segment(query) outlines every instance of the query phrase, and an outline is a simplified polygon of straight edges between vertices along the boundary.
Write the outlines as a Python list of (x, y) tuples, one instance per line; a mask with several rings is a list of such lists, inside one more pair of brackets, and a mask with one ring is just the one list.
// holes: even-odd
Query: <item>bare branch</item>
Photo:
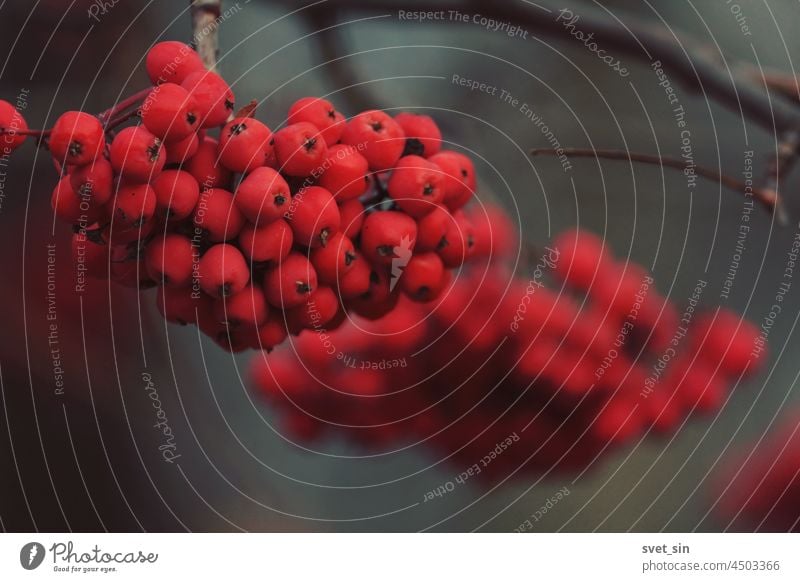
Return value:
[(222, 12), (222, 0), (190, 0), (193, 35), (193, 40), (196, 49), (206, 67), (210, 71), (216, 71), (217, 60), (219, 48), (218, 37), (218, 26), (217, 21), (220, 17)]

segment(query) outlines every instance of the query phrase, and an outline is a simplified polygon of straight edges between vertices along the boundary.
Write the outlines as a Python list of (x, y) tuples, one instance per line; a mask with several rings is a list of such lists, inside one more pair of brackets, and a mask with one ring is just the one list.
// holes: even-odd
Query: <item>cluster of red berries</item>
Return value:
[[(184, 43), (164, 42), (155, 45), (146, 57), (147, 72), (154, 86), (99, 117), (76, 110), (61, 115), (51, 130), (42, 133), (61, 177), (51, 196), (55, 216), (73, 225), (75, 260), (83, 262), (88, 275), (146, 289), (158, 285), (157, 307), (169, 322), (195, 325), (231, 352), (255, 347), (269, 350), (284, 341), (288, 333), (341, 324), (350, 312), (372, 320), (393, 310), (402, 295), (415, 302), (433, 301), (449, 281), (449, 270), (466, 262), (476, 241), (462, 208), (475, 192), (474, 168), (468, 156), (444, 149), (438, 125), (429, 116), (368, 110), (347, 120), (327, 99), (307, 97), (291, 105), (286, 125), (274, 132), (254, 117), (255, 103), (234, 114), (234, 94), (222, 77), (205, 69), (197, 53)], [(12, 127), (24, 128), (24, 121), (14, 108), (0, 107), (0, 129), (12, 136)], [(24, 141), (24, 132), (14, 130), (14, 140)], [(129, 118), (138, 122), (118, 130)]]
[[(683, 314), (656, 291), (651, 277), (639, 266), (615, 261), (595, 235), (574, 229), (563, 233), (544, 251), (531, 276), (521, 280), (507, 267), (518, 243), (508, 235), (515, 230), (499, 209), (469, 209), (468, 213), (477, 240), (491, 242), (475, 246), (472, 262), (435, 302), (423, 306), (403, 299), (392, 314), (373, 322), (360, 321), (332, 332), (305, 332), (272, 357), (254, 359), (252, 374), (256, 387), (284, 412), (288, 430), (297, 438), (310, 439), (330, 429), (347, 432), (364, 445), (418, 442), (434, 443), (462, 469), (474, 466), (487, 479), (503, 478), (516, 471), (580, 470), (614, 447), (652, 430), (660, 433), (676, 429), (689, 414), (713, 411), (722, 405), (729, 383), (754, 367), (752, 352), (759, 337), (758, 330), (727, 311), (694, 315), (693, 307)], [(566, 284), (557, 292), (550, 288), (559, 281)]]

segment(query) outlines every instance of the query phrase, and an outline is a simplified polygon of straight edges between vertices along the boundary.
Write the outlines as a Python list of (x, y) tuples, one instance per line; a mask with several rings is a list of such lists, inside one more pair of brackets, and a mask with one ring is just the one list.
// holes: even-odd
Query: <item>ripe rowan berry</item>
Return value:
[(157, 209), (167, 220), (180, 221), (191, 215), (194, 211), (200, 196), (200, 188), (194, 177), (187, 172), (180, 170), (165, 170), (151, 183), (156, 196)]
[(157, 309), (168, 322), (181, 325), (196, 324), (200, 317), (205, 317), (212, 311), (213, 301), (207, 294), (194, 292), (191, 287), (174, 288), (170, 287), (161, 287), (156, 291)]
[(373, 266), (369, 278), (369, 287), (366, 293), (348, 301), (348, 305), (357, 314), (369, 320), (377, 320), (389, 313), (396, 307), (400, 295), (391, 289), (392, 278), (387, 268)]
[(239, 249), (232, 245), (222, 243), (210, 247), (201, 258), (198, 267), (199, 284), (202, 290), (209, 295), (216, 298), (230, 296), (240, 292), (245, 288), (250, 279), (248, 264)]
[(167, 160), (162, 141), (142, 126), (126, 127), (117, 134), (112, 142), (110, 150), (110, 159), (113, 169), (127, 181), (143, 183), (155, 179), (162, 170)]
[(72, 188), (70, 176), (66, 174), (58, 183), (52, 192), (51, 205), (56, 216), (65, 222), (90, 224), (99, 220), (104, 212), (104, 207), (89, 195), (80, 195)]
[(0, 131), (4, 134), (2, 138), (2, 144), (12, 151), (16, 150), (26, 139), (26, 135), (21, 135), (17, 132), (23, 132), (28, 130), (28, 126), (26, 121), (20, 112), (13, 105), (6, 101), (0, 99)]
[(219, 162), (218, 153), (218, 141), (206, 135), (203, 140), (200, 142), (196, 153), (183, 164), (182, 168), (191, 174), (196, 179), (200, 186), (201, 190), (205, 190), (213, 188), (228, 188), (230, 184), (232, 175), (230, 171)]
[(170, 233), (169, 234), (157, 236), (145, 247), (145, 263), (150, 277), (158, 283), (172, 287), (183, 287), (190, 284), (199, 252), (193, 245), (190, 239), (180, 234)]
[(391, 169), (401, 157), (405, 146), (405, 135), (399, 124), (383, 111), (371, 110), (358, 114), (347, 123), (341, 138), (342, 143), (356, 147), (367, 160), (372, 171), (381, 171)]
[(453, 220), (448, 225), (448, 229), (445, 236), (437, 247), (436, 251), (447, 268), (455, 268), (460, 266), (471, 257), (473, 248), (475, 244), (475, 237), (474, 230), (470, 221), (460, 209), (453, 213)]
[(343, 299), (354, 299), (368, 292), (370, 287), (371, 267), (361, 254), (356, 249), (355, 253), (356, 257), (351, 263), (351, 268), (342, 275), (338, 280), (337, 289)]
[(198, 151), (201, 139), (197, 133), (193, 133), (183, 139), (178, 141), (165, 141), (166, 159), (166, 164), (182, 164), (194, 156)]
[(120, 184), (113, 202), (113, 222), (115, 226), (123, 228), (140, 227), (153, 217), (156, 207), (156, 194), (149, 184), (125, 184)]
[(274, 266), (284, 260), (291, 250), (293, 242), (293, 235), (290, 225), (283, 219), (279, 219), (272, 222), (259, 226), (247, 223), (243, 228), (238, 238), (239, 247), (243, 253), (254, 265)]
[(266, 125), (256, 119), (249, 117), (238, 117), (226, 124), (221, 131), (218, 152), (220, 162), (233, 172), (246, 173), (264, 165), (272, 152), (272, 132)]
[(323, 162), (327, 155), (327, 146), (318, 129), (310, 123), (300, 122), (282, 128), (274, 134), (274, 152), (281, 171), (291, 176), (304, 177), (320, 172)]
[(433, 251), (414, 255), (404, 269), (399, 279), (401, 290), (407, 294), (412, 300), (426, 302), (436, 298), (443, 287), (444, 278), (444, 265), (440, 257)]
[(237, 237), (245, 224), (245, 220), (234, 201), (234, 195), (228, 191), (220, 188), (212, 188), (201, 193), (193, 215), (193, 223), (205, 232), (210, 242), (223, 242)]
[(449, 211), (441, 206), (436, 206), (431, 212), (423, 216), (417, 220), (418, 233), (415, 249), (419, 251), (434, 251), (439, 247), (446, 235), (450, 224), (455, 221)]
[(317, 289), (318, 284), (316, 272), (305, 256), (297, 252), (292, 252), (279, 264), (270, 268), (265, 275), (263, 284), (265, 295), (269, 304), (282, 309), (290, 309), (304, 303), (307, 297)]
[(415, 155), (427, 158), (439, 152), (441, 148), (442, 135), (438, 126), (430, 116), (417, 114), (408, 112), (403, 112), (395, 116), (395, 120), (403, 130), (406, 138), (405, 150), (403, 155)]
[(319, 133), (328, 146), (332, 146), (338, 142), (345, 127), (345, 120), (343, 115), (337, 111), (331, 103), (325, 99), (314, 97), (306, 97), (298, 100), (289, 108), (288, 117), (288, 125), (303, 122), (311, 123), (318, 129)]
[(336, 317), (340, 307), (337, 295), (330, 287), (320, 286), (312, 293), (308, 295), (303, 303), (286, 311), (286, 316), (289, 328), (314, 329), (320, 329)]
[(291, 197), (290, 188), (285, 179), (274, 169), (265, 166), (257, 168), (244, 178), (236, 190), (235, 203), (244, 216), (252, 223), (258, 225), (264, 225), (276, 220), (285, 214), (290, 207)]
[(394, 259), (408, 260), (414, 248), (417, 235), (417, 227), (415, 222), (409, 215), (396, 211), (379, 211), (370, 214), (365, 218), (361, 233), (361, 241), (360, 248), (369, 261), (376, 265), (391, 265)]
[(293, 231), (295, 243), (311, 248), (326, 246), (328, 239), (339, 231), (340, 223), (340, 216), (338, 207), (332, 195), (322, 187), (311, 186), (300, 190), (292, 200), (291, 205), (287, 213), (287, 218)]
[(261, 288), (250, 283), (241, 291), (233, 295), (216, 299), (214, 306), (214, 313), (216, 320), (230, 328), (247, 327), (257, 328), (265, 322), (269, 313), (269, 308)]
[(154, 135), (166, 141), (181, 141), (197, 131), (199, 127), (198, 110), (194, 98), (180, 85), (172, 83), (165, 83), (155, 87), (145, 99), (141, 108), (141, 117), (143, 125)]
[(68, 111), (61, 115), (57, 120), (52, 129), (49, 137), (48, 146), (53, 158), (58, 162), (65, 165), (83, 165), (91, 162), (103, 152), (105, 141), (103, 126), (97, 118), (90, 114), (79, 111)]
[(329, 238), (326, 245), (312, 249), (310, 255), (310, 260), (316, 271), (319, 281), (324, 284), (333, 285), (351, 269), (354, 262), (357, 258), (352, 241), (341, 233), (336, 233)]
[(365, 210), (363, 205), (358, 199), (353, 199), (340, 204), (339, 203), (340, 221), (340, 230), (344, 235), (353, 240), (359, 235), (362, 227), (365, 215)]
[(466, 155), (454, 151), (442, 151), (430, 157), (429, 161), (435, 163), (444, 173), (442, 188), (444, 192), (444, 203), (452, 212), (462, 207), (470, 200), (476, 189), (476, 177), (473, 163)]
[(201, 127), (205, 128), (218, 127), (224, 125), (235, 108), (235, 100), (234, 95), (228, 84), (217, 74), (206, 70), (190, 72), (181, 83), (182, 87), (188, 91), (195, 101)]
[(281, 344), (286, 340), (288, 333), (283, 318), (283, 312), (276, 310), (270, 310), (265, 321), (257, 330), (253, 335), (251, 339), (251, 347), (254, 349), (261, 349), (269, 352)]
[(353, 147), (345, 144), (338, 144), (330, 147), (326, 158), (322, 164), (323, 171), (318, 182), (320, 186), (330, 191), (340, 203), (352, 199), (357, 198), (366, 192), (370, 184), (369, 175), (369, 165), (366, 159)]
[(70, 182), (73, 189), (79, 196), (88, 196), (99, 205), (105, 204), (111, 197), (113, 190), (113, 170), (109, 161), (105, 158), (101, 156), (93, 161), (85, 165), (75, 168), (70, 175)]
[(750, 369), (754, 369), (759, 360), (760, 352), (753, 351), (759, 341), (763, 341), (759, 329), (736, 314), (724, 309), (720, 309), (715, 316), (709, 314), (699, 319), (695, 328), (693, 345), (700, 358), (715, 369), (719, 367), (720, 371), (730, 377), (735, 377)]
[(389, 179), (387, 187), (389, 195), (393, 198), (399, 208), (413, 217), (421, 217), (433, 211), (442, 200), (444, 196), (443, 183), (445, 178), (437, 165), (418, 156), (405, 156), (399, 160)]
[(154, 85), (169, 82), (180, 84), (192, 72), (206, 70), (202, 60), (195, 50), (183, 43), (175, 41), (164, 41), (154, 45), (147, 53), (145, 65), (148, 76)]
[(607, 269), (610, 268), (610, 260), (602, 239), (587, 231), (576, 229), (569, 229), (562, 232), (553, 242), (554, 249), (558, 251), (559, 259), (555, 263), (554, 271), (561, 279), (578, 289), (585, 291), (589, 290), (596, 277), (599, 279), (604, 277)]

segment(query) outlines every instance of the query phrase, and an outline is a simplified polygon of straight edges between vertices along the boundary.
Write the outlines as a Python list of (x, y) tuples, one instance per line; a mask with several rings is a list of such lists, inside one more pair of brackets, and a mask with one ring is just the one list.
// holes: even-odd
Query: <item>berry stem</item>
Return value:
[[(665, 156), (660, 156), (623, 150), (603, 149), (565, 148), (557, 150), (544, 148), (530, 150), (530, 156), (545, 155), (562, 155), (577, 157), (593, 157), (612, 160), (624, 160), (673, 168), (686, 171), (687, 165), (686, 160)], [(774, 190), (767, 188), (753, 188), (738, 180), (702, 166), (694, 165), (693, 170), (696, 174), (712, 181), (717, 182), (733, 190), (743, 193), (752, 188), (752, 195), (771, 212), (776, 211), (777, 199), (777, 194)]]
[(116, 115), (126, 110), (135, 105), (137, 105), (149, 95), (153, 88), (152, 87), (148, 87), (137, 92), (129, 96), (98, 115), (101, 122), (105, 123)]

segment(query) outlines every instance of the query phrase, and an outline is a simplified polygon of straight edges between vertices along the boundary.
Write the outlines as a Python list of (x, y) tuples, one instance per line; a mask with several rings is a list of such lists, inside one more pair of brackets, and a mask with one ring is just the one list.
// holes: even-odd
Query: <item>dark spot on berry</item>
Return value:
[(431, 289), (427, 286), (421, 286), (416, 290), (415, 294), (414, 294), (416, 298), (421, 299), (425, 299), (429, 297), (431, 292)]
[(81, 143), (77, 141), (71, 141), (68, 148), (68, 155), (75, 157), (80, 155), (83, 151), (83, 147)]
[(274, 146), (274, 138), (271, 138), (269, 142), (270, 147), (271, 146)]
[(286, 201), (286, 197), (281, 194), (279, 194), (274, 197), (274, 202), (275, 206), (282, 206)]
[(230, 99), (226, 99), (225, 101), (225, 105), (226, 109), (231, 110), (233, 110), (235, 106), (234, 102), (231, 100)]
[(440, 240), (436, 247), (436, 250), (441, 250), (449, 246), (449, 242), (446, 237), (447, 236), (443, 236)]
[(345, 265), (348, 266), (352, 264), (357, 258), (357, 255), (349, 251), (346, 251), (344, 256), (345, 258)]
[(81, 184), (78, 194), (82, 197), (87, 197), (92, 194), (93, 188), (91, 182), (88, 182)]
[(467, 237), (467, 244), (468, 248), (471, 248), (475, 245), (474, 236), (470, 234)]
[(320, 240), (322, 247), (326, 247), (330, 234), (330, 229), (326, 228), (325, 228), (323, 229), (322, 229), (319, 235)]
[(403, 154), (403, 156), (412, 155), (423, 156), (425, 149), (423, 143), (419, 139), (415, 138), (407, 138)]
[(468, 171), (462, 167), (461, 172), (462, 177), (467, 178), (469, 175)]
[(311, 291), (311, 286), (306, 282), (297, 280), (296, 283), (296, 289), (298, 294), (309, 294)]
[(373, 131), (378, 132), (382, 131), (383, 130), (383, 126), (381, 122), (377, 121), (373, 122), (369, 124)]
[(193, 125), (197, 122), (197, 118), (195, 114), (191, 112), (190, 112), (188, 113), (187, 114), (186, 119), (189, 125)]
[(327, 116), (331, 119), (335, 119), (336, 117), (336, 111), (333, 109), (329, 109), (327, 113)]
[(247, 127), (245, 123), (239, 123), (231, 126), (229, 131), (229, 135), (232, 136), (241, 134), (243, 131), (247, 129)]
[(316, 145), (317, 141), (318, 140), (314, 137), (310, 138), (307, 138), (304, 143), (303, 146), (306, 151), (307, 152), (311, 152), (314, 148)]
[(431, 184), (430, 183), (426, 183), (423, 188), (423, 194), (426, 195), (431, 195), (435, 192), (435, 187)]
[(394, 256), (394, 247), (391, 245), (381, 245), (376, 248), (376, 250), (379, 256), (383, 257)]
[(231, 295), (232, 287), (229, 283), (224, 283), (218, 287), (218, 293), (220, 297), (227, 297)]
[(370, 273), (369, 280), (371, 285), (375, 285), (379, 284), (380, 280), (379, 276), (375, 271), (371, 271)]
[(147, 148), (147, 152), (150, 162), (153, 163), (157, 162), (160, 152), (161, 147), (161, 143), (159, 139), (155, 139), (152, 145)]
[(135, 220), (132, 224), (132, 226), (137, 228), (142, 226), (146, 223), (147, 219), (143, 216), (141, 216)]

